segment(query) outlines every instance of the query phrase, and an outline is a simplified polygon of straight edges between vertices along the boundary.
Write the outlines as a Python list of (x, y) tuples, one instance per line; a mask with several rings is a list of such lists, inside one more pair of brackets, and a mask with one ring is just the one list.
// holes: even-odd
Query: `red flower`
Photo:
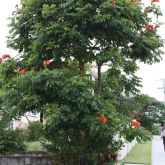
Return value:
[(153, 30), (154, 29), (154, 25), (150, 24), (148, 24), (145, 28), (148, 30)]
[(153, 4), (155, 2), (159, 2), (159, 0), (151, 0), (151, 4)]
[(132, 121), (131, 124), (134, 128), (136, 124), (136, 121)]
[(134, 119), (131, 123), (132, 127), (140, 127), (140, 122), (135, 120)]
[(136, 127), (140, 127), (140, 122), (137, 122), (136, 125)]
[(6, 54), (5, 53), (2, 57), (2, 59), (10, 58), (10, 55)]
[(43, 66), (46, 66), (50, 64), (50, 62), (51, 64), (53, 60), (44, 60), (43, 62)]
[(0, 64), (3, 60), (2, 57), (1, 59), (0, 57)]
[(47, 66), (47, 61), (45, 59), (43, 62), (43, 66)]
[(18, 73), (22, 75), (26, 73), (25, 69), (21, 69), (17, 72), (20, 72)]
[(104, 116), (100, 118), (100, 122), (104, 124), (107, 122), (107, 118)]

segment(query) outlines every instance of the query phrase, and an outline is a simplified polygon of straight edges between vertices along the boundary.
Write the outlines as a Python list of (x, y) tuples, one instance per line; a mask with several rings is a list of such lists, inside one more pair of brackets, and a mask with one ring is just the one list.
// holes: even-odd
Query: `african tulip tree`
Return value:
[[(118, 110), (118, 100), (121, 95), (125, 95), (136, 94), (138, 85), (140, 85), (140, 80), (136, 77), (135, 73), (138, 68), (136, 61), (152, 64), (161, 60), (161, 49), (163, 42), (157, 32), (160, 23), (154, 24), (148, 14), (148, 12), (152, 12), (158, 16), (162, 14), (154, 2), (146, 9), (140, 1), (124, 0), (104, 0), (100, 1), (90, 0), (22, 0), (21, 5), (13, 14), (10, 25), (10, 32), (8, 40), (8, 46), (17, 50), (22, 54), (19, 63), (21, 66), (20, 75), (12, 79), (5, 88), (6, 94), (3, 100), (4, 106), (11, 116), (18, 116), (23, 114), (28, 111), (37, 111), (44, 112), (46, 116), (45, 137), (48, 142), (45, 146), (59, 164), (77, 164), (82, 162), (86, 164), (112, 164), (116, 158), (116, 153), (123, 143), (120, 138), (114, 138), (117, 133), (119, 136), (124, 136), (127, 140), (138, 139), (145, 136), (143, 128), (132, 129), (130, 122), (132, 121), (126, 114)], [(98, 70), (97, 89), (94, 94), (94, 83), (86, 74), (89, 65), (95, 63), (97, 66)], [(101, 67), (105, 64), (110, 65), (108, 71), (101, 77)]]

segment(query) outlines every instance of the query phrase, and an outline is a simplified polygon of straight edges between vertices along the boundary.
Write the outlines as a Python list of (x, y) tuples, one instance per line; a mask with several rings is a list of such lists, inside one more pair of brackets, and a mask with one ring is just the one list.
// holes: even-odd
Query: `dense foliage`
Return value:
[(125, 98), (121, 98), (120, 102), (122, 102), (122, 104), (120, 104), (120, 108), (121, 106), (123, 110), (124, 109), (125, 114), (130, 112), (130, 113), (132, 116), (132, 118), (136, 117), (137, 118), (140, 120), (142, 126), (146, 129), (152, 132), (154, 131), (152, 130), (159, 126), (159, 130), (161, 125), (164, 123), (165, 123), (165, 107), (164, 103), (159, 101), (154, 98), (144, 95), (140, 94), (142, 95), (137, 95), (134, 97)]
[(154, 124), (161, 125), (163, 124), (161, 123), (165, 123), (165, 107), (164, 103), (160, 102), (153, 98), (151, 98), (147, 96), (143, 96), (139, 98), (136, 98), (140, 100), (136, 102), (140, 103), (140, 105), (139, 105), (136, 103), (134, 104), (136, 108), (138, 108), (139, 115), (141, 119), (141, 123), (143, 126), (144, 127), (152, 132), (153, 127), (154, 129)]
[(41, 122), (39, 121), (32, 121), (34, 122), (30, 122), (28, 126), (26, 131), (25, 131), (27, 134), (27, 140), (30, 141), (38, 141), (42, 138), (43, 134), (43, 126)]
[(20, 152), (25, 151), (26, 147), (24, 143), (24, 140), (21, 134), (18, 130), (14, 131), (6, 130), (8, 131), (4, 130), (1, 130), (0, 133), (0, 154), (8, 155), (9, 154), (14, 154)]
[[(152, 64), (161, 60), (161, 49), (163, 42), (157, 32), (160, 23), (153, 24), (141, 1), (132, 1), (126, 0), (114, 1), (104, 0), (100, 1), (90, 0), (86, 1), (78, 0), (41, 0), (21, 0), (21, 7), (16, 10), (11, 18), (10, 31), (8, 42), (8, 46), (19, 51), (21, 56), (17, 59), (8, 59), (0, 64), (0, 70), (3, 95), (1, 98), (1, 110), (2, 118), (1, 123), (19, 117), (28, 111), (44, 113), (45, 123), (45, 146), (56, 161), (56, 164), (65, 165), (79, 164), (83, 161), (84, 164), (98, 165), (113, 164), (117, 156), (117, 152), (123, 144), (122, 137), (129, 141), (135, 138), (146, 140), (148, 136), (147, 132), (142, 127), (138, 128), (132, 128), (131, 124), (132, 118), (132, 113), (129, 109), (126, 98), (137, 95), (140, 84), (140, 80), (135, 74), (138, 68), (136, 61)], [(155, 4), (151, 4), (146, 10), (159, 16), (161, 13), (159, 9)], [(98, 70), (97, 77), (94, 81), (92, 76), (88, 74), (94, 62)], [(105, 64), (111, 67), (102, 75), (101, 69)]]

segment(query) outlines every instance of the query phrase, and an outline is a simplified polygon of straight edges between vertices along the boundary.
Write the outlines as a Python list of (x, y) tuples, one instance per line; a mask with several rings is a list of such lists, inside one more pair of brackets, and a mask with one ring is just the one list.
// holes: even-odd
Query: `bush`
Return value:
[(17, 153), (23, 151), (27, 150), (26, 149), (26, 147), (24, 143), (24, 140), (20, 131), (16, 130), (15, 131), (7, 130), (1, 130), (0, 133), (0, 154), (4, 154), (4, 155)]
[(28, 127), (27, 130), (27, 140), (30, 141), (36, 141), (40, 139), (42, 137), (43, 133), (43, 127), (41, 122), (39, 121), (33, 121), (35, 122), (31, 122)]
[(160, 126), (155, 124), (155, 125), (152, 126), (152, 130), (151, 131), (153, 135), (159, 135), (160, 133)]

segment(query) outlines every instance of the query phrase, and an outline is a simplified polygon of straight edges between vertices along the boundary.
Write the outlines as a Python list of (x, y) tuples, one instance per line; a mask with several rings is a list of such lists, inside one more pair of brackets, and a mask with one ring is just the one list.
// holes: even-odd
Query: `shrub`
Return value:
[(0, 133), (0, 154), (4, 154), (4, 155), (17, 153), (23, 151), (25, 151), (26, 147), (24, 143), (24, 140), (22, 136), (20, 131), (18, 130), (13, 131), (9, 130), (1, 130)]
[(160, 133), (160, 126), (155, 124), (152, 126), (152, 130), (151, 131), (153, 135), (159, 135)]
[(43, 132), (43, 127), (41, 122), (39, 121), (33, 121), (35, 122), (31, 122), (28, 127), (27, 130), (27, 140), (30, 141), (35, 141), (39, 140), (42, 136)]

